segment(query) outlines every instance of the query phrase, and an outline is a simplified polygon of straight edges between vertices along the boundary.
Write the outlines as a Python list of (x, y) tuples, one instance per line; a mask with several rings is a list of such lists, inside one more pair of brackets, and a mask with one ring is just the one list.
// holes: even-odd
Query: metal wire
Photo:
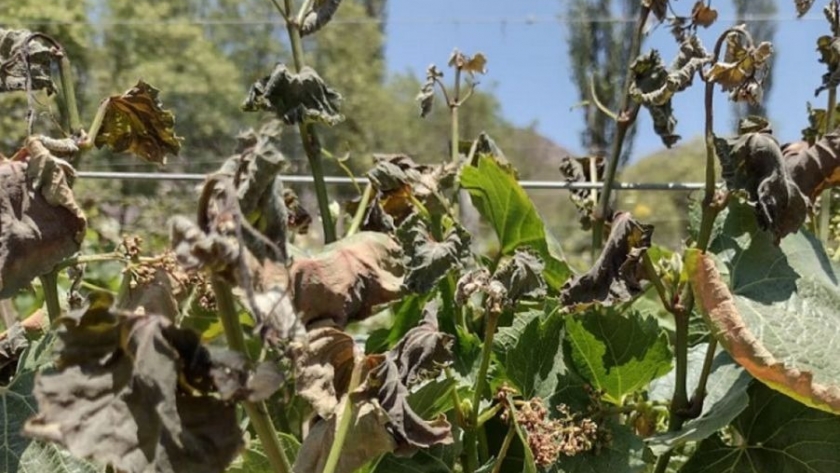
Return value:
[[(206, 174), (189, 173), (111, 172), (77, 171), (77, 177), (88, 179), (180, 181), (205, 181)], [(705, 183), (679, 183), (625, 183), (617, 182), (613, 184), (613, 189), (624, 190), (680, 191), (691, 191), (704, 189)], [(582, 189), (599, 189), (603, 187), (603, 182), (576, 182), (526, 180), (518, 182), (524, 189), (565, 189), (569, 190)], [(281, 177), (284, 182), (309, 184), (313, 183), (313, 177), (302, 175), (286, 175)], [(336, 176), (326, 176), (324, 179), (325, 183), (333, 185), (344, 185), (353, 184), (354, 180), (348, 177)], [(357, 184), (366, 184), (370, 181), (366, 178), (354, 178)]]

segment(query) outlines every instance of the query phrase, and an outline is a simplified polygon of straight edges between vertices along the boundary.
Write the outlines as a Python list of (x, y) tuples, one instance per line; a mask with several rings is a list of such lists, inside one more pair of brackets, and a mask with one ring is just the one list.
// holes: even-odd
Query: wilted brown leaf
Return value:
[(33, 37), (33, 32), (26, 30), (14, 30), (0, 28), (0, 79), (0, 92), (22, 91), (26, 89), (27, 76), (29, 76), (31, 90), (39, 90), (44, 89), (49, 93), (55, 92), (55, 88), (50, 72), (54, 52)]
[(426, 80), (422, 86), (420, 91), (416, 97), (415, 100), (419, 102), (420, 108), (420, 117), (425, 118), (432, 110), (434, 104), (435, 94), (435, 84), (438, 79), (443, 76), (443, 73), (438, 71), (435, 65), (433, 64), (427, 67)]
[(164, 110), (158, 99), (159, 91), (141, 80), (132, 88), (121, 95), (110, 96), (100, 107), (105, 107), (105, 113), (100, 130), (93, 139), (97, 147), (109, 146), (115, 152), (130, 152), (149, 162), (165, 165), (167, 154), (177, 155), (180, 150), (180, 138), (175, 133), (174, 127), (175, 121), (174, 116), (170, 111)]
[[(566, 182), (584, 183), (601, 181), (605, 170), (605, 160), (600, 157), (591, 156), (581, 157), (564, 156), (561, 160), (559, 168), (564, 177)], [(568, 194), (577, 211), (579, 221), (583, 230), (589, 230), (593, 221), (592, 214), (597, 204), (598, 196), (597, 192), (585, 189), (572, 189)], [(612, 213), (612, 209), (608, 213)]]
[(294, 306), (305, 326), (311, 327), (315, 324), (325, 324), (343, 327), (350, 321), (363, 319), (369, 316), (374, 306), (392, 301), (400, 295), (403, 280), (402, 251), (400, 245), (388, 235), (374, 232), (360, 232), (351, 236), (326, 246), (321, 252), (310, 257), (298, 257), (290, 268)]
[(692, 8), (692, 21), (695, 25), (702, 26), (707, 28), (716, 21), (718, 15), (718, 11), (708, 6), (704, 0), (698, 0)]
[(706, 80), (712, 82), (720, 84), (723, 91), (730, 91), (730, 98), (734, 101), (759, 102), (763, 94), (762, 84), (766, 73), (767, 63), (773, 52), (772, 44), (766, 41), (754, 46), (746, 44), (745, 35), (738, 31), (734, 31), (729, 33), (726, 39), (726, 52), (723, 60), (714, 64), (706, 73)]
[(304, 399), (309, 402), (320, 417), (328, 418), (335, 412), (341, 399), (347, 392), (353, 368), (362, 354), (356, 349), (354, 341), (351, 335), (331, 327), (314, 329), (307, 334), (305, 343), (298, 343), (293, 349), (296, 373), (296, 391)]
[(487, 59), (482, 53), (477, 53), (471, 57), (460, 52), (459, 50), (455, 49), (451, 55), (448, 63), (449, 67), (453, 67), (467, 72), (471, 74), (485, 74)]
[(659, 21), (664, 21), (667, 15), (668, 7), (669, 0), (642, 0), (642, 5), (649, 8)]
[(443, 236), (442, 241), (437, 241), (433, 236), (426, 223), (420, 215), (415, 213), (408, 217), (397, 230), (397, 236), (402, 246), (405, 256), (404, 261), (406, 269), (406, 273), (403, 284), (408, 291), (419, 293), (429, 292), (439, 280), (445, 276), (450, 270), (462, 267), (462, 263), (471, 255), (470, 246), (471, 238), (469, 234), (460, 224), (454, 223)]
[(26, 162), (14, 161), (0, 163), (0, 243), (0, 298), (10, 297), (36, 277), (50, 272), (56, 264), (78, 251), (86, 229), (86, 218), (76, 203), (70, 186), (75, 173), (68, 163), (51, 155), (37, 139), (29, 138), (22, 152), (28, 157)]
[(608, 305), (627, 300), (641, 290), (640, 280), (643, 275), (641, 256), (650, 246), (654, 226), (638, 223), (629, 213), (619, 212), (614, 217), (610, 234), (601, 254), (589, 271), (570, 280), (563, 285), (560, 296), (562, 303), (566, 306), (596, 302)]
[(377, 153), (374, 157), (374, 166), (368, 174), (383, 210), (394, 219), (394, 223), (398, 225), (413, 212), (415, 198), (430, 212), (445, 212), (447, 204), (443, 193), (454, 188), (454, 181), (458, 166), (445, 164), (435, 166), (418, 164), (410, 157), (402, 154), (386, 155)]
[(794, 0), (795, 6), (797, 11), (798, 17), (802, 17), (809, 11), (815, 0)]
[[(206, 350), (198, 344), (198, 335), (174, 327), (165, 318), (158, 316), (118, 316), (109, 311), (110, 299), (98, 299), (86, 310), (73, 313), (58, 320), (60, 344), (58, 348), (57, 371), (38, 374), (34, 392), (40, 412), (24, 426), (24, 435), (65, 446), (74, 456), (92, 459), (128, 473), (163, 472), (222, 472), (243, 446), (234, 404), (226, 403), (207, 395), (212, 387), (207, 384), (213, 364)], [(189, 383), (189, 391), (182, 388), (181, 379)]]
[(300, 24), (300, 32), (301, 38), (316, 32), (322, 28), (330, 21), (341, 4), (341, 0), (319, 0), (313, 2), (311, 10), (304, 15), (303, 20)]

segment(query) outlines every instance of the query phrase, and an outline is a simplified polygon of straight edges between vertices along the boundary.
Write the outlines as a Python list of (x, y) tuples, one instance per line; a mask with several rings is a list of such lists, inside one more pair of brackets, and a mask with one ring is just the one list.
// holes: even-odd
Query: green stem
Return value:
[(83, 130), (76, 98), (71, 65), (69, 58), (62, 48), (58, 66), (61, 83), (61, 87), (68, 116), (68, 124), (71, 135)]
[(51, 322), (53, 322), (61, 316), (61, 309), (59, 300), (57, 280), (58, 269), (54, 269), (40, 277), (45, 298), (48, 316)]
[(364, 219), (365, 214), (372, 195), (373, 189), (372, 184), (368, 183), (361, 197), (361, 199), (350, 226), (346, 232), (346, 236), (350, 236), (356, 233), (359, 229)]
[(110, 252), (106, 253), (85, 255), (80, 255), (68, 258), (62, 261), (56, 266), (55, 270), (58, 271), (74, 266), (90, 263), (113, 261), (125, 261), (126, 259), (122, 253), (118, 252)]
[[(671, 404), (671, 416), (669, 422), (669, 430), (678, 430), (681, 426), (683, 418), (683, 414), (688, 406), (687, 385), (687, 362), (688, 342), (689, 316), (690, 312), (686, 312), (683, 308), (679, 308), (673, 311), (675, 319), (675, 386), (674, 393)], [(688, 294), (691, 294), (690, 288)], [(689, 296), (693, 300), (693, 296)]]
[[(309, 163), (321, 216), (325, 244), (336, 242), (336, 234), (329, 206), (329, 199), (325, 182), (319, 141), (312, 124), (299, 123), (299, 131), (303, 147)], [(292, 7), (292, 0), (284, 0), (285, 8), (280, 10), (286, 21), (287, 30), (292, 49), (295, 70), (299, 73), (305, 65), (302, 41), (300, 34), (299, 24), (291, 19)], [(272, 2), (278, 7), (278, 3)]]
[(502, 410), (502, 404), (495, 404), (490, 408), (486, 410), (480, 414), (477, 420), (477, 426), (481, 426), (494, 417)]
[(647, 251), (643, 252), (643, 264), (647, 278), (651, 281), (655, 288), (665, 309), (671, 311), (671, 304), (668, 297), (666, 289)]
[[(249, 402), (245, 401), (243, 406), (258, 437), (274, 472), (281, 473), (291, 473), (292, 469), (270, 417), (264, 402)], [(217, 307), (229, 348), (247, 356), (244, 334), (240, 325), (233, 295), (230, 286), (216, 275), (211, 275), (211, 282), (216, 301)]]
[(362, 364), (360, 363), (355, 366), (351, 375), (351, 379), (345, 399), (345, 403), (327, 459), (322, 473), (334, 473), (336, 469), (346, 437), (352, 423), (353, 416), (355, 415), (352, 402), (350, 395), (358, 386), (360, 382)]
[[(638, 104), (631, 104), (630, 92), (634, 76), (628, 72), (625, 79), (619, 110), (618, 120), (616, 124), (616, 135), (613, 139), (613, 145), (605, 173), (604, 182), (599, 201), (594, 217), (592, 238), (593, 254), (597, 254), (603, 243), (603, 236), (605, 220), (609, 218), (610, 197), (625, 139), (628, 131), (635, 121), (639, 108)], [(635, 33), (632, 40), (629, 57), (631, 61), (636, 58), (640, 52), (644, 27), (650, 12), (650, 7), (642, 6), (637, 20)]]
[(501, 314), (494, 314), (488, 310), (485, 314), (485, 334), (482, 349), (481, 360), (477, 374), (475, 390), (473, 394), (472, 405), (472, 410), (469, 427), (466, 432), (465, 439), (465, 447), (468, 453), (467, 458), (466, 473), (473, 473), (478, 466), (477, 433), (479, 426), (478, 422), (481, 402), (486, 383), (486, 378), (492, 353), (492, 345), (495, 334), (499, 316)]
[(451, 120), (451, 132), (450, 159), (452, 163), (457, 163), (459, 156), (459, 120), (460, 94), (461, 68), (456, 66), (455, 68), (454, 89), (453, 96), (449, 101)]
[(110, 100), (111, 99), (105, 99), (100, 104), (88, 130), (87, 135), (87, 141), (79, 146), (89, 148), (93, 146), (96, 137), (102, 125)]
[(448, 381), (452, 381), (454, 384), (450, 394), (454, 407), (456, 422), (463, 430), (466, 426), (466, 416), (463, 411), (462, 404), (457, 384), (450, 368), (445, 366), (444, 371)]
[(691, 402), (692, 409), (699, 415), (702, 410), (702, 406), (706, 393), (706, 388), (717, 348), (717, 339), (711, 336), (711, 340), (708, 345), (703, 364), (699, 380)]
[(516, 433), (515, 423), (514, 425), (515, 420), (511, 419), (509, 429), (505, 437), (501, 446), (493, 468), (492, 473), (500, 473), (503, 461), (506, 455), (514, 437)]

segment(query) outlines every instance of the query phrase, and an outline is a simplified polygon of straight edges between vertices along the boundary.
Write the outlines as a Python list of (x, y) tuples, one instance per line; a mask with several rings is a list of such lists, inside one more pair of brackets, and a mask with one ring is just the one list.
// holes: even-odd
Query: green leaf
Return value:
[(506, 351), (503, 358), (503, 364), (509, 379), (524, 398), (540, 397), (547, 400), (556, 395), (563, 388), (558, 382), (561, 376), (568, 372), (561, 347), (564, 331), (564, 318), (558, 314), (554, 314), (545, 318), (541, 317), (534, 318), (524, 326), (516, 344)]
[(629, 427), (611, 421), (607, 427), (611, 433), (610, 443), (596, 452), (583, 452), (571, 457), (561, 455), (558, 460), (548, 473), (637, 473), (645, 470), (646, 466), (642, 458), (644, 447), (642, 439), (635, 435)]
[[(227, 468), (226, 473), (274, 473), (274, 470), (267, 456), (259, 439), (252, 439), (248, 442), (248, 446), (232, 464)], [(279, 431), (278, 435), (281, 439), (282, 446), (288, 458), (295, 459), (300, 448), (300, 443), (294, 436)]]
[(71, 456), (66, 450), (59, 448), (53, 444), (32, 440), (21, 435), (24, 424), (28, 418), (36, 414), (36, 401), (32, 393), (36, 374), (38, 370), (49, 364), (54, 337), (48, 334), (30, 346), (21, 358), (16, 375), (9, 385), (0, 387), (0, 424), (3, 428), (0, 432), (0, 471), (11, 473), (35, 473), (50, 472), (73, 473), (87, 473), (102, 472), (104, 468), (94, 466), (89, 463)]
[(624, 397), (645, 387), (653, 380), (669, 372), (672, 358), (667, 337), (653, 317), (645, 317), (635, 312), (624, 315), (610, 309), (602, 308), (566, 318), (566, 344), (576, 371), (589, 381), (595, 389), (603, 392), (606, 400), (621, 406)]
[[(661, 455), (670, 449), (688, 442), (700, 441), (713, 435), (718, 431), (726, 426), (747, 408), (749, 401), (747, 391), (753, 378), (723, 351), (716, 357), (707, 383), (706, 394), (703, 404), (703, 410), (700, 416), (685, 423), (679, 431), (664, 433), (648, 439), (648, 445), (656, 456)], [(697, 386), (695, 382), (689, 386)]]
[(451, 393), (457, 384), (454, 379), (441, 378), (443, 379), (433, 380), (424, 384), (418, 388), (413, 388), (408, 397), (408, 402), (414, 412), (422, 418), (427, 419), (434, 418), (446, 412), (453, 407), (453, 400)]
[(422, 473), (452, 473), (459, 454), (459, 444), (451, 445), (440, 445), (425, 449), (419, 451), (410, 457), (400, 457), (391, 453), (385, 454), (371, 471), (371, 473), (392, 473), (399, 472)]
[(473, 203), (483, 217), (489, 221), (499, 240), (501, 255), (512, 255), (517, 248), (529, 246), (538, 253), (545, 263), (544, 277), (551, 287), (557, 291), (571, 275), (571, 271), (565, 261), (558, 242), (546, 231), (543, 221), (532, 202), (511, 171), (503, 168), (490, 156), (481, 156), (476, 165), (463, 168), (460, 178), (461, 187), (469, 192)]
[(115, 152), (129, 152), (153, 163), (166, 164), (166, 154), (177, 155), (181, 148), (180, 139), (174, 131), (175, 118), (171, 112), (163, 109), (158, 99), (159, 90), (141, 80), (132, 88), (121, 95), (110, 96), (103, 104), (105, 114), (100, 128), (94, 139), (94, 144), (100, 148), (107, 145)]
[(836, 316), (840, 303), (840, 289), (837, 276), (821, 244), (809, 233), (801, 231), (784, 239), (779, 246), (774, 246), (773, 235), (758, 230), (751, 208), (735, 202), (730, 207), (720, 236), (713, 243), (712, 248), (728, 266), (731, 284), (727, 288), (711, 256), (690, 252), (687, 258), (688, 270), (698, 304), (708, 318), (714, 333), (733, 358), (760, 381), (813, 407), (840, 414), (840, 360), (834, 354), (835, 334), (840, 332), (840, 317)]
[(753, 383), (749, 390), (749, 405), (733, 424), (738, 435), (726, 442), (719, 434), (702, 441), (695, 453), (680, 472), (685, 473), (746, 473), (769, 472), (800, 473), (835, 472), (840, 461), (840, 417), (810, 408), (759, 383)]
[(267, 110), (275, 112), (278, 118), (288, 125), (304, 123), (320, 123), (331, 126), (345, 120), (339, 109), (343, 97), (339, 93), (327, 86), (315, 70), (309, 67), (304, 67), (296, 74), (292, 72), (283, 64), (278, 64), (270, 75), (253, 84), (242, 107), (246, 111), (254, 111)]

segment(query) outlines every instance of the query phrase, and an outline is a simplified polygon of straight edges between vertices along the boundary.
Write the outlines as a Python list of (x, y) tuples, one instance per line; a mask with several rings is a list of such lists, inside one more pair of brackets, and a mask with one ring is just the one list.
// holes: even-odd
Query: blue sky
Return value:
[[(579, 137), (583, 127), (582, 111), (573, 108), (578, 101), (577, 91), (570, 79), (566, 23), (560, 16), (566, 9), (563, 0), (393, 0), (388, 3), (387, 45), (386, 54), (389, 70), (396, 72), (412, 72), (421, 76), (430, 62), (444, 66), (452, 49), (456, 47), (467, 54), (482, 52), (488, 57), (488, 73), (479, 87), (494, 91), (500, 101), (504, 116), (517, 125), (535, 124), (541, 133), (575, 152), (581, 152)], [(817, 61), (816, 39), (830, 31), (820, 9), (828, 0), (817, 1), (810, 13), (802, 19), (797, 19), (793, 0), (778, 0), (777, 31), (774, 43), (776, 58), (773, 89), (769, 98), (769, 114), (776, 134), (783, 142), (798, 139), (802, 128), (807, 125), (806, 102), (825, 108), (826, 93), (815, 99), (814, 92), (826, 67)], [(676, 132), (685, 140), (701, 134), (703, 129), (703, 88), (698, 79), (692, 88), (674, 99), (675, 113), (679, 121)], [(701, 30), (701, 38), (709, 50), (719, 34), (734, 23), (734, 13), (730, 0), (715, 0), (712, 5), (719, 11), (719, 20), (707, 30)], [(663, 148), (654, 132), (647, 111), (640, 113), (634, 159)], [(642, 49), (658, 48), (668, 63), (675, 53), (675, 44), (666, 27), (650, 30)], [(716, 132), (726, 134), (731, 128), (731, 108), (726, 95), (718, 91), (715, 96)], [(693, 0), (671, 1), (678, 13), (689, 13)]]

